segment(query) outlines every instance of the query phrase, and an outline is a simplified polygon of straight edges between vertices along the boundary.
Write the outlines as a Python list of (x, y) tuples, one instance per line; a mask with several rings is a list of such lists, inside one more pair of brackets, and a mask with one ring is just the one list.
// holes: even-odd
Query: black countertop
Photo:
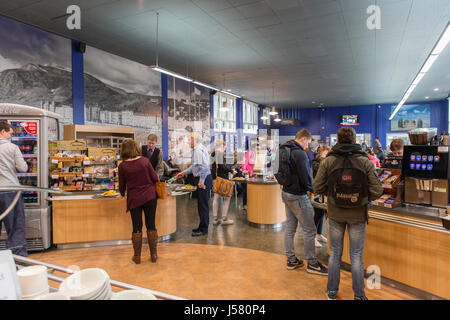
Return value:
[(275, 185), (279, 183), (275, 180), (276, 179), (264, 181), (262, 177), (258, 177), (256, 178), (251, 178), (247, 180), (232, 180), (235, 182), (245, 183), (249, 184), (264, 185)]

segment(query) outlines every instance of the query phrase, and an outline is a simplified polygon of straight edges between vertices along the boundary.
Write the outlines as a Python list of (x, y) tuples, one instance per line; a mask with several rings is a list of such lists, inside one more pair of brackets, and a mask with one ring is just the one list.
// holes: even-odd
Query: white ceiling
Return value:
[[(5, 1), (0, 2), (0, 14), (25, 22), (147, 65), (156, 64), (156, 12), (159, 12), (159, 65), (209, 84), (241, 94), (253, 101), (285, 107), (311, 107), (313, 101), (330, 106), (399, 102), (408, 87), (450, 19), (450, 0), (190, 0), (25, 0)], [(432, 100), (444, 99), (450, 92), (450, 46), (448, 46), (407, 101), (424, 101), (426, 95)], [(67, 6), (77, 4), (81, 8), (82, 30), (66, 29), (66, 18), (53, 19), (65, 14)], [(381, 30), (371, 31), (366, 27), (367, 7), (375, 3), (381, 7)], [(438, 93), (432, 90), (440, 87)]]

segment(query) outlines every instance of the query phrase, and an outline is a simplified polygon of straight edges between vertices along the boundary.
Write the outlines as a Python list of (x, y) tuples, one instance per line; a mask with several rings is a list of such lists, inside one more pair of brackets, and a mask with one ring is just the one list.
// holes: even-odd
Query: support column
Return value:
[(161, 112), (162, 118), (162, 142), (163, 158), (166, 162), (168, 159), (169, 144), (168, 129), (168, 82), (167, 84), (168, 79), (167, 75), (163, 73), (161, 73), (161, 88), (162, 104), (161, 102), (162, 108)]
[(85, 111), (84, 88), (84, 60), (83, 54), (79, 49), (79, 41), (72, 40), (71, 46), (72, 50), (72, 82), (73, 116), (73, 124), (81, 125), (85, 125)]

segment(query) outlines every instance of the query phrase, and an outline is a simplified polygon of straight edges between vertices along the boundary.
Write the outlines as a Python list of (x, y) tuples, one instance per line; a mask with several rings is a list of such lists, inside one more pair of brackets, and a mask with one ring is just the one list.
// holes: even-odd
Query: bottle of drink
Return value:
[(169, 179), (168, 182), (168, 183), (172, 183), (176, 181), (176, 177), (173, 177)]

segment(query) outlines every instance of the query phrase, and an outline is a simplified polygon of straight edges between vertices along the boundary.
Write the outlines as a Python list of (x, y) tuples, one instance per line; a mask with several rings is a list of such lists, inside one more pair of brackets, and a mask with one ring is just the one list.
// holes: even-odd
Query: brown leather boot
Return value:
[(158, 237), (157, 230), (147, 230), (147, 235), (149, 247), (150, 248), (151, 262), (155, 263), (157, 260), (157, 245)]
[(139, 233), (132, 233), (132, 240), (134, 252), (134, 256), (132, 257), (132, 261), (136, 263), (136, 264), (140, 264), (141, 253), (142, 243), (142, 232), (137, 232)]

